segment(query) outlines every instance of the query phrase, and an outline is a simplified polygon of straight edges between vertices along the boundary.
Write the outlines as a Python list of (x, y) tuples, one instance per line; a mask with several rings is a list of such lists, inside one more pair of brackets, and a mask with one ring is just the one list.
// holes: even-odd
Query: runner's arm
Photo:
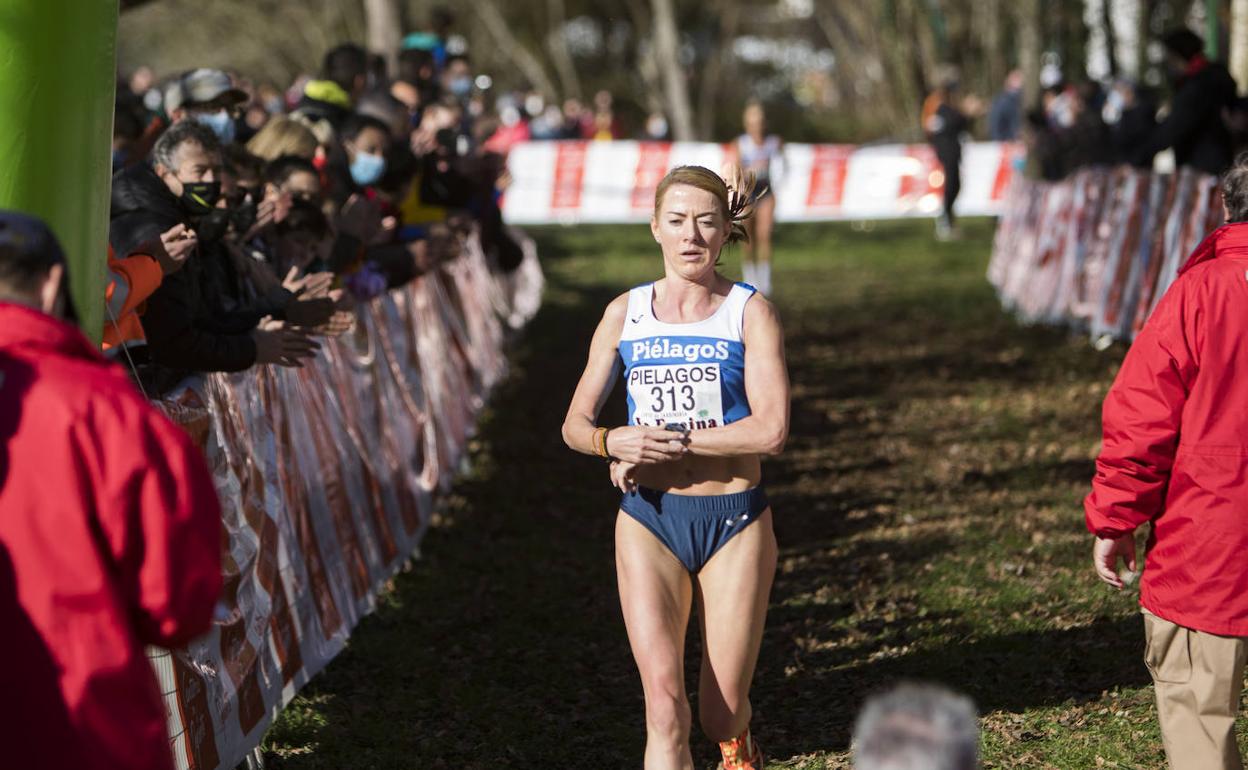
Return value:
[[(562, 429), (563, 440), (572, 449), (585, 454), (597, 455), (594, 443), (598, 415), (610, 394), (619, 372), (618, 344), (627, 309), (628, 298), (626, 294), (616, 298), (608, 306), (591, 342), (588, 362), (572, 398)], [(660, 428), (626, 427), (612, 429), (609, 438), (609, 449), (614, 456), (635, 463), (657, 463), (679, 458), (686, 452), (684, 446), (673, 438), (674, 434)]]
[(783, 346), (783, 335), (779, 317), (773, 305), (757, 293), (746, 305), (743, 326), (743, 340), (745, 344), (744, 374), (746, 395), (751, 411), (749, 416), (722, 427), (696, 430), (689, 434), (689, 451), (694, 455), (725, 457), (757, 454), (774, 455), (781, 452), (787, 439), (789, 424), (789, 382)]
[(627, 308), (628, 294), (617, 297), (608, 305), (592, 339), (587, 363), (573, 395), (562, 429), (562, 435), (569, 448), (587, 454), (596, 454), (593, 444), (593, 434), (596, 428), (596, 420), (614, 385), (619, 369), (618, 343)]

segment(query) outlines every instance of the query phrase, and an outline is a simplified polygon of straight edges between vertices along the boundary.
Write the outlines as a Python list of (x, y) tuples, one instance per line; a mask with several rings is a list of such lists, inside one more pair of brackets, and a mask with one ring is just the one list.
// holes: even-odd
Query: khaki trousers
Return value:
[(1145, 611), (1143, 612), (1146, 640), (1145, 662), (1154, 682), (1160, 725), (1170, 770), (1243, 770), (1234, 729), (1248, 651), (1248, 638), (1220, 636), (1182, 627)]

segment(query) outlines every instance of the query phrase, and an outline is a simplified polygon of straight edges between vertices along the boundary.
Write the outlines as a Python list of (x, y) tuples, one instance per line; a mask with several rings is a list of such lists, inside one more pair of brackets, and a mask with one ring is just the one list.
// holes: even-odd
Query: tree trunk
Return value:
[(1019, 0), (1015, 6), (1018, 35), (1019, 64), (1024, 76), (1024, 108), (1030, 108), (1039, 104), (1041, 59), (1041, 33), (1039, 20), (1040, 0)]
[(493, 0), (473, 0), (478, 19), (494, 39), (500, 52), (511, 60), (514, 65), (549, 104), (558, 100), (558, 94), (542, 63), (532, 51), (521, 43), (512, 32), (507, 21)]
[(982, 38), (984, 42), (983, 52), (987, 81), (989, 88), (988, 93), (995, 93), (1001, 86), (1006, 74), (1006, 65), (1004, 52), (1002, 48), (1002, 29), (1001, 0), (984, 0), (982, 12), (979, 16), (982, 23)]
[(698, 91), (698, 108), (697, 135), (700, 139), (709, 141), (714, 139), (715, 119), (718, 109), (723, 106), (722, 96), (725, 65), (732, 55), (730, 46), (737, 33), (741, 9), (738, 0), (722, 0), (718, 4), (719, 26), (715, 43), (712, 47), (712, 53), (707, 63), (702, 69), (702, 76)]
[(654, 28), (654, 44), (657, 63), (660, 69), (673, 137), (676, 141), (692, 141), (694, 137), (690, 99), (684, 71), (680, 61), (679, 48), (680, 44), (672, 0), (651, 0)]
[(1110, 77), (1115, 77), (1121, 72), (1118, 65), (1116, 47), (1117, 41), (1112, 18), (1112, 0), (1100, 0), (1101, 6), (1101, 21), (1105, 42), (1109, 72)]
[(1248, 0), (1232, 0), (1230, 26), (1230, 65), (1231, 73), (1238, 85), (1238, 90), (1240, 95), (1248, 94)]
[(367, 38), (367, 47), (370, 52), (381, 55), (385, 59), (388, 72), (395, 73), (397, 65), (397, 56), (401, 42), (401, 15), (398, 0), (365, 0), (364, 6), (366, 18)]
[(546, 37), (546, 45), (561, 86), (564, 98), (571, 96), (579, 98), (582, 96), (582, 89), (576, 69), (564, 37), (563, 28), (567, 20), (566, 8), (563, 0), (547, 0), (548, 22), (549, 31)]

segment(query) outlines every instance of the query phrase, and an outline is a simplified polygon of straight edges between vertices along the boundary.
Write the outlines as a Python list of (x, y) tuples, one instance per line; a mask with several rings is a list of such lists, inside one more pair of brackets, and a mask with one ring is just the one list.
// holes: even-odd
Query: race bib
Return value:
[(627, 387), (634, 406), (633, 421), (635, 425), (662, 427), (668, 423), (683, 423), (691, 429), (718, 427), (724, 425), (720, 363), (698, 363), (694, 364), (676, 364), (634, 367), (629, 373)]

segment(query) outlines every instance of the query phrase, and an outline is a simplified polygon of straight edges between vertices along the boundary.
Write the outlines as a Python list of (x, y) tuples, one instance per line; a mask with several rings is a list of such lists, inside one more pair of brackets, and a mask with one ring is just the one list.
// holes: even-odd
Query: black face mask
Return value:
[(184, 189), (181, 198), (182, 205), (191, 215), (203, 215), (212, 211), (220, 196), (220, 182), (183, 182)]

